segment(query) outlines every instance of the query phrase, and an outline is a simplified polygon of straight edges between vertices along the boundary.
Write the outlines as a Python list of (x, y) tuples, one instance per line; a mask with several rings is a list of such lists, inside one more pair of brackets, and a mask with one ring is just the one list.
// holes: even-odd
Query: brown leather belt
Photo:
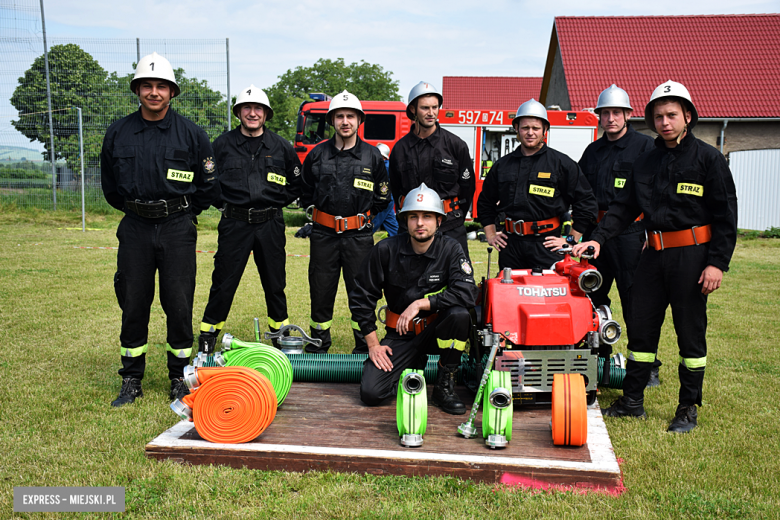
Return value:
[[(607, 210), (599, 210), (598, 213), (597, 219), (597, 223), (601, 221), (603, 219), (607, 212)], [(638, 222), (644, 219), (644, 215), (642, 212), (635, 220), (635, 222)]]
[(189, 201), (187, 196), (183, 196), (172, 199), (146, 202), (138, 200), (125, 200), (125, 207), (130, 211), (144, 218), (163, 218), (175, 213), (189, 209)]
[(515, 234), (523, 236), (528, 235), (533, 235), (537, 236), (543, 233), (549, 232), (560, 226), (560, 220), (557, 216), (549, 219), (537, 221), (533, 221), (513, 220), (509, 218), (505, 218), (505, 229), (506, 233)]
[(692, 228), (676, 231), (667, 232), (655, 231), (648, 232), (648, 245), (658, 251), (670, 248), (680, 247), (703, 244), (711, 241), (711, 225), (697, 226)]
[[(424, 329), (435, 321), (438, 315), (436, 313), (423, 318), (417, 317), (412, 320), (413, 330), (416, 335), (420, 334)], [(393, 312), (388, 309), (385, 309), (385, 326), (396, 329), (400, 315)]]
[(371, 223), (370, 218), (370, 211), (347, 217), (335, 216), (326, 213), (313, 207), (312, 216), (312, 221), (327, 227), (333, 229), (339, 234), (349, 230), (362, 230)]

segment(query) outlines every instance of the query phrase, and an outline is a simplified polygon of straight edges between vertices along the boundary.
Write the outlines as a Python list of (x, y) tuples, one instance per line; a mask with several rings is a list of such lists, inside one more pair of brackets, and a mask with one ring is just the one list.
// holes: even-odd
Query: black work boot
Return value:
[(170, 402), (176, 399), (181, 399), (190, 393), (189, 389), (183, 379), (183, 378), (171, 379), (171, 385), (169, 397)]
[(677, 433), (687, 433), (694, 429), (697, 425), (697, 409), (696, 405), (683, 405), (679, 404), (677, 408), (675, 416), (670, 425), (667, 431)]
[(199, 342), (198, 353), (203, 352), (207, 355), (211, 355), (215, 353), (216, 347), (217, 337), (217, 333), (211, 332), (201, 332), (199, 338)]
[(635, 400), (626, 396), (622, 396), (611, 404), (610, 407), (601, 410), (604, 417), (629, 417), (642, 419), (646, 419), (647, 417), (643, 407), (643, 399)]
[(648, 388), (656, 387), (660, 386), (659, 371), (659, 367), (653, 367), (650, 373), (650, 377), (646, 386)]
[(133, 403), (136, 398), (144, 397), (142, 389), (141, 380), (136, 378), (129, 377), (123, 379), (121, 388), (118, 397), (111, 404), (112, 407), (119, 407), (124, 405)]
[(454, 415), (462, 415), (466, 413), (466, 408), (464, 404), (457, 395), (454, 389), (456, 376), (458, 369), (458, 365), (443, 365), (439, 364), (437, 376), (432, 396), (433, 403), (447, 413)]

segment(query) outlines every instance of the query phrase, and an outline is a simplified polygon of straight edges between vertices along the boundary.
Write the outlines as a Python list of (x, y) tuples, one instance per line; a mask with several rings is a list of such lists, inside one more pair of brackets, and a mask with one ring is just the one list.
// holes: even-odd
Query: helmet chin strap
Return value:
[(676, 140), (677, 144), (679, 145), (681, 141), (687, 134), (688, 128), (688, 124), (686, 123), (683, 130), (678, 136)]

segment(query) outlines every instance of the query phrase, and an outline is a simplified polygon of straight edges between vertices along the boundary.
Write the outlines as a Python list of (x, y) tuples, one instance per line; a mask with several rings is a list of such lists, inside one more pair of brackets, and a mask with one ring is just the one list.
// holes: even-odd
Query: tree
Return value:
[[(133, 74), (120, 76), (115, 72), (110, 74), (88, 53), (75, 44), (54, 45), (49, 51), (50, 81), (52, 93), (53, 126), (56, 159), (65, 159), (70, 170), (80, 171), (77, 107), (82, 109), (84, 140), (85, 167), (97, 167), (104, 134), (110, 124), (138, 109), (138, 98), (129, 90)], [(9, 102), (19, 111), (19, 118), (12, 122), (13, 126), (32, 141), (38, 141), (44, 145), (46, 159), (50, 156), (50, 145), (44, 56), (39, 56), (20, 80)], [(212, 140), (227, 129), (227, 106), (223, 95), (218, 91), (211, 89), (206, 81), (186, 77), (184, 69), (175, 69), (175, 74), (182, 93), (172, 101), (171, 107), (203, 128)]]
[(298, 110), (302, 102), (310, 99), (308, 95), (312, 93), (321, 92), (334, 96), (345, 89), (356, 95), (361, 100), (401, 100), (398, 90), (399, 82), (392, 80), (392, 72), (383, 70), (382, 66), (361, 61), (346, 65), (342, 57), (335, 60), (320, 59), (310, 67), (296, 67), (279, 76), (279, 81), (265, 91), (274, 110), (274, 119), (268, 123), (268, 127), (290, 141), (294, 140)]

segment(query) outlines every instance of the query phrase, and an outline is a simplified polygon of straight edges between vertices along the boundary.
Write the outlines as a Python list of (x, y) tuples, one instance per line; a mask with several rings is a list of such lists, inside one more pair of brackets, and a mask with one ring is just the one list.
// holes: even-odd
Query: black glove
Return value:
[(297, 238), (307, 238), (311, 235), (313, 227), (313, 223), (308, 223), (303, 226), (296, 232), (294, 236)]

